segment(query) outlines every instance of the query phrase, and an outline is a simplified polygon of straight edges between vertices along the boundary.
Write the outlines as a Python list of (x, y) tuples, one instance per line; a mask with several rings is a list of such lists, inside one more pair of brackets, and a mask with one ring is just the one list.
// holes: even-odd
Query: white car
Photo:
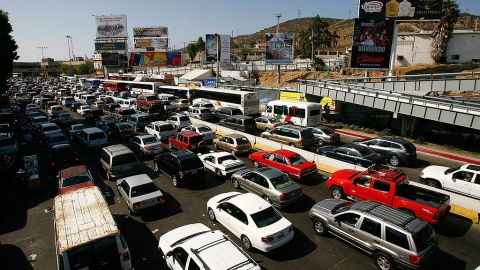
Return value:
[(205, 154), (199, 156), (204, 165), (205, 169), (210, 171), (214, 173), (219, 177), (230, 176), (235, 172), (247, 168), (244, 162), (236, 157), (230, 153), (226, 152), (213, 152)]
[(208, 102), (199, 102), (195, 103), (195, 99), (193, 102), (194, 104), (190, 106), (189, 105), (189, 109), (200, 108), (208, 108), (212, 113), (215, 112), (215, 107), (212, 103)]
[(263, 199), (256, 195), (251, 193), (228, 192), (216, 196), (210, 199), (207, 203), (207, 210), (210, 220), (218, 222), (240, 239), (245, 249), (250, 250), (254, 248), (264, 252), (268, 252), (281, 246), (292, 240), (294, 236), (294, 229), (292, 223), (285, 218), (273, 207)]
[(168, 118), (167, 121), (168, 122), (174, 126), (177, 130), (180, 130), (185, 127), (192, 125), (192, 123), (188, 116), (182, 115), (175, 115)]
[(158, 188), (153, 182), (149, 176), (145, 174), (141, 174), (119, 179), (117, 181), (117, 186), (120, 196), (126, 201), (128, 209), (130, 214), (136, 214), (147, 209), (161, 205), (165, 203), (165, 199), (162, 193)]
[(440, 166), (429, 166), (422, 170), (420, 177), (426, 184), (432, 187), (445, 189), (460, 193), (480, 199), (480, 165), (467, 164), (455, 168), (451, 168)]
[(191, 125), (184, 128), (180, 131), (193, 131), (202, 134), (204, 141), (208, 142), (212, 142), (216, 137), (215, 133), (209, 126), (202, 124), (197, 124), (195, 125)]
[(77, 113), (81, 115), (86, 115), (84, 114), (88, 112), (91, 111), (91, 109), (89, 105), (84, 105), (80, 106), (77, 110)]
[(177, 132), (174, 126), (168, 122), (162, 121), (156, 121), (151, 123), (145, 127), (145, 130), (148, 134), (156, 136), (159, 140), (163, 140), (164, 141), (168, 140), (169, 137), (174, 136)]

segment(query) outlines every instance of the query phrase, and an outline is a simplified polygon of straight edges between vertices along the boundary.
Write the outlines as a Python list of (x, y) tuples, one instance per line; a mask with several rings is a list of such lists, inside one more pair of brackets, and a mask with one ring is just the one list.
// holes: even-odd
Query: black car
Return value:
[(333, 146), (325, 146), (317, 148), (317, 152), (321, 155), (346, 162), (351, 163), (365, 167), (369, 167), (374, 164), (383, 164), (387, 161), (383, 155), (377, 153), (368, 147), (367, 146), (352, 144), (347, 144), (339, 147)]
[(356, 140), (352, 142), (355, 144), (363, 145), (368, 147), (374, 151), (385, 156), (389, 164), (393, 166), (407, 165), (412, 164), (416, 159), (416, 148), (411, 142), (398, 138), (390, 136), (381, 137), (368, 139)]
[(194, 180), (198, 180), (204, 173), (204, 167), (202, 162), (198, 156), (192, 152), (185, 150), (181, 150), (177, 151), (164, 153), (154, 158), (154, 169), (156, 173), (162, 172), (170, 177), (174, 186), (179, 187), (187, 182)]
[(98, 120), (100, 120), (100, 117), (104, 115), (104, 114), (103, 110), (99, 109), (91, 109), (90, 111), (85, 113), (84, 117), (85, 117), (87, 123), (89, 124), (93, 124)]
[(215, 118), (219, 120), (236, 115), (243, 115), (242, 111), (241, 110), (236, 108), (223, 107), (218, 109), (215, 112)]
[(75, 102), (71, 103), (69, 107), (71, 110), (72, 111), (76, 112), (76, 111), (79, 107), (83, 105), (83, 104), (77, 101), (73, 101)]
[(135, 134), (134, 126), (126, 122), (119, 122), (121, 123), (116, 123), (110, 127), (108, 127), (108, 130), (112, 137), (119, 137), (123, 139), (127, 139), (133, 137)]
[(79, 159), (75, 152), (70, 144), (60, 144), (52, 147), (49, 151), (50, 165), (54, 172), (69, 167), (79, 164)]

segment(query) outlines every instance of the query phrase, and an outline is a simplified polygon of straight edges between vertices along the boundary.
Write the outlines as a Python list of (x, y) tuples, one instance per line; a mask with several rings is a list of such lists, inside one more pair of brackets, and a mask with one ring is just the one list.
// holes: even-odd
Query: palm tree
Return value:
[(448, 42), (450, 39), (456, 22), (459, 16), (460, 11), (457, 3), (453, 0), (444, 0), (442, 13), (444, 13), (438, 24), (434, 28), (432, 35), (433, 40), (432, 43), (432, 51), (431, 55), (434, 61), (437, 63), (443, 62), (445, 59), (445, 55), (447, 50)]

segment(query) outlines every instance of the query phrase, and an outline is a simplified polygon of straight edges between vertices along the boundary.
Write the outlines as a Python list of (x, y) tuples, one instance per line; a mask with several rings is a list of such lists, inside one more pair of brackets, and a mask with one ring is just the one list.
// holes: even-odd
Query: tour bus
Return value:
[(261, 114), (269, 117), (274, 117), (284, 122), (289, 123), (289, 122), (303, 127), (316, 126), (321, 124), (322, 116), (322, 106), (318, 103), (306, 102), (286, 100), (276, 100), (268, 102), (266, 111)]
[(241, 110), (244, 115), (254, 115), (259, 114), (259, 99), (257, 93), (248, 91), (230, 90), (221, 89), (213, 88), (207, 88), (201, 87), (190, 90), (190, 95), (192, 100), (193, 100), (192, 104), (195, 104), (199, 102), (208, 102), (212, 103), (215, 107), (217, 109), (221, 107), (228, 107), (237, 108)]
[[(150, 94), (155, 94), (155, 90), (160, 86), (164, 84), (160, 82), (142, 82), (134, 81), (112, 80), (101, 80), (105, 91), (118, 91), (116, 92), (125, 91), (130, 91), (133, 95)], [(106, 83), (110, 89), (104, 88)]]
[(126, 91), (126, 84), (121, 82), (111, 81), (106, 81), (106, 80), (102, 82), (102, 84), (104, 91), (111, 91), (117, 93), (122, 91)]
[(157, 94), (169, 94), (175, 96), (179, 98), (190, 99), (190, 88), (186, 87), (176, 86), (159, 86), (157, 89)]
[(57, 266), (57, 270), (84, 269), (132, 269), (131, 258), (128, 246), (125, 240), (121, 234), (105, 200), (99, 188), (95, 186), (90, 186), (70, 191), (55, 197), (53, 205), (54, 209), (54, 216), (55, 244)]

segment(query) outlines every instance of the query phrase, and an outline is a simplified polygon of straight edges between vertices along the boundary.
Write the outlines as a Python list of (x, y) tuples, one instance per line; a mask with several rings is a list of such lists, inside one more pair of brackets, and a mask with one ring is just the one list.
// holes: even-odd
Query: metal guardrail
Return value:
[(442, 79), (455, 77), (460, 76), (471, 76), (471, 78), (480, 78), (480, 72), (460, 72), (456, 73), (439, 73), (407, 75), (388, 76), (368, 77), (359, 78), (359, 77), (344, 78), (334, 79), (329, 79), (325, 81), (366, 81), (364, 80), (371, 81), (393, 80), (396, 81), (406, 80), (413, 79), (411, 80), (428, 79), (432, 80), (437, 79)]

